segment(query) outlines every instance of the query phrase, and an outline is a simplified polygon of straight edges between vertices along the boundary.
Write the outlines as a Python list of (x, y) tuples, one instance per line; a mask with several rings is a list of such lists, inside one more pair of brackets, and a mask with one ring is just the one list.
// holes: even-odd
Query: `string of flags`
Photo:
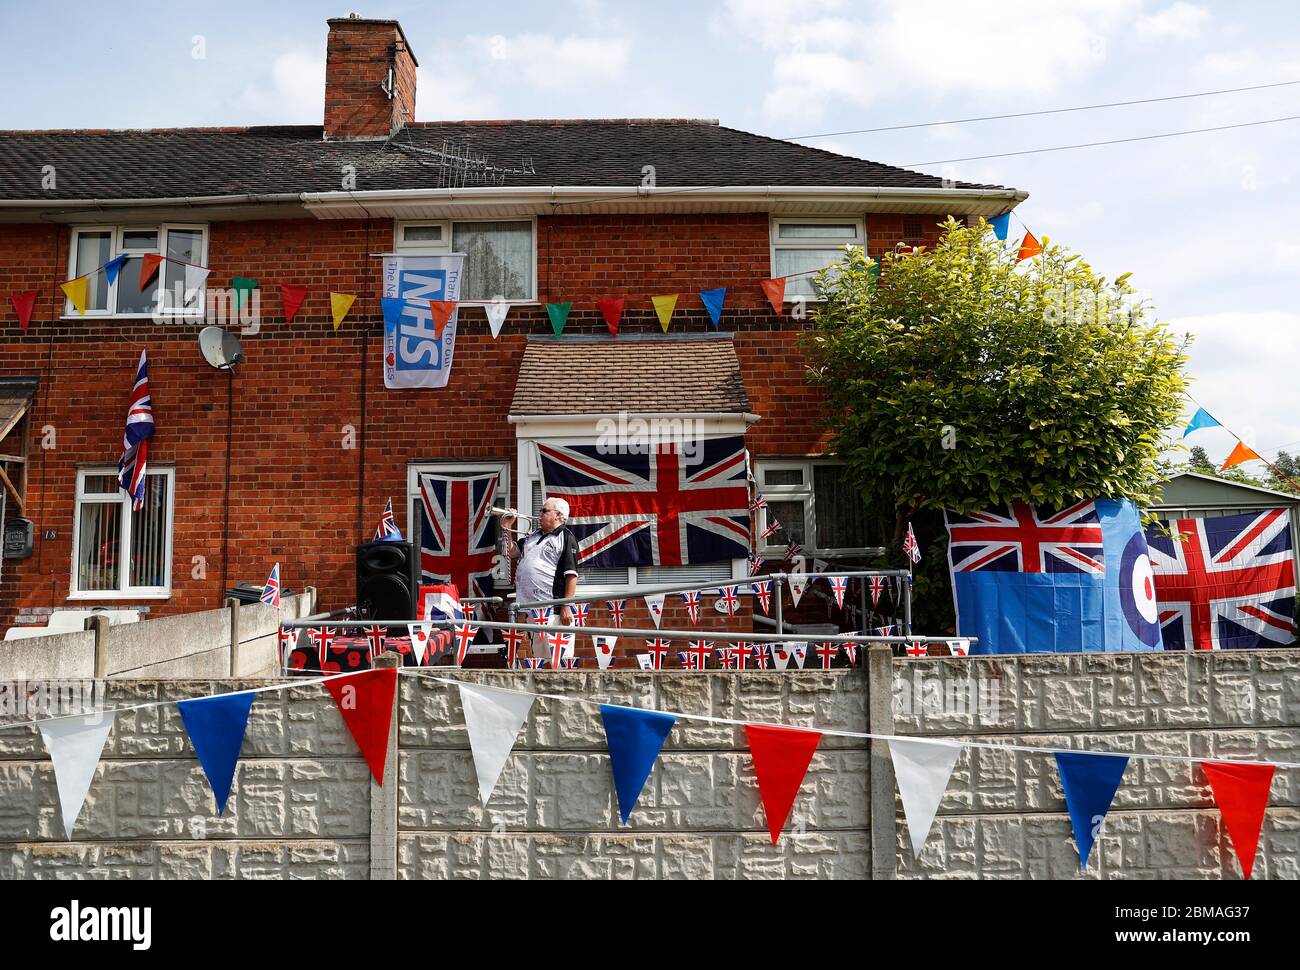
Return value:
[[(1275, 771), (1300, 768), (1296, 763), (1199, 759), (1175, 755), (1128, 752), (1100, 752), (987, 742), (920, 738), (748, 721), (604, 703), (595, 699), (547, 695), (548, 700), (597, 708), (603, 727), (620, 822), (627, 825), (663, 748), (679, 719), (743, 728), (771, 843), (777, 845), (823, 735), (884, 742), (889, 750), (914, 857), (921, 855), (957, 761), (967, 747), (1053, 756), (1083, 869), (1131, 759), (1195, 764), (1201, 768), (1245, 878), (1251, 877)], [(322, 684), (330, 695), (377, 785), (383, 786), (399, 671), (458, 690), (481, 804), (486, 808), (538, 695), (530, 691), (491, 687), (420, 672), (385, 668), (174, 701), (164, 701), (0, 726), (6, 728), (37, 727), (52, 761), (65, 834), (71, 839), (117, 714), (174, 704), (212, 792), (218, 816), (227, 809), (251, 710), (257, 694)]]
[(1236, 444), (1218, 470), (1222, 472), (1249, 461), (1256, 460), (1262, 461), (1278, 476), (1299, 487), (1300, 485), (1273, 463), (1245, 444), (1242, 439), (1213, 416), (1203, 407), (1199, 406), (1190, 420), (1181, 437), (1184, 439), (1193, 432), (1204, 428), (1221, 427), (1236, 439)]

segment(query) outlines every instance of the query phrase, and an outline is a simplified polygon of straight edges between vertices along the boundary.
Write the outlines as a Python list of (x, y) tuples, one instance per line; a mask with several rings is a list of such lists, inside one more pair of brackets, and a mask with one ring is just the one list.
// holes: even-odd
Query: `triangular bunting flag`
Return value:
[(659, 753), (676, 720), (674, 716), (663, 713), (602, 704), (600, 710), (608, 746), (621, 820), (625, 824), (647, 780)]
[(547, 303), (546, 308), (554, 333), (557, 337), (561, 335), (565, 327), (572, 304), (570, 301), (560, 303)]
[(330, 292), (330, 297), (333, 328), (336, 332), (358, 297), (353, 294)]
[(594, 650), (599, 669), (604, 670), (608, 669), (613, 659), (617, 637), (612, 635), (593, 635)]
[(1233, 848), (1236, 853), (1246, 879), (1251, 877), (1275, 767), (1268, 764), (1232, 764), (1209, 762), (1199, 762), (1205, 773), (1215, 802), (1219, 808)]
[(616, 298), (609, 297), (597, 299), (597, 305), (602, 315), (612, 336), (618, 336), (620, 321), (626, 299), (621, 297)]
[(110, 711), (94, 713), (82, 716), (42, 720), (38, 724), (53, 766), (66, 837), (71, 840), (77, 818), (83, 806), (105, 743), (114, 723), (114, 714)]
[(144, 254), (141, 259), (141, 263), (138, 287), (142, 292), (146, 289), (150, 281), (157, 272), (165, 257), (157, 254)]
[(1007, 212), (988, 221), (993, 230), (997, 240), (1005, 242), (1008, 236), (1009, 228), (1010, 213)]
[(381, 785), (386, 762), (397, 678), (397, 668), (379, 668), (351, 676), (326, 679), (324, 683), (339, 709), (344, 721), (368, 765), (376, 784)]
[(782, 277), (760, 281), (760, 285), (778, 318), (783, 315), (784, 294), (786, 286), (786, 279)]
[[(382, 297), (380, 301), (382, 314), (386, 328), (392, 329), (398, 326), (407, 302), (401, 298)], [(337, 294), (330, 294), (332, 299)]]
[(88, 298), (88, 277), (83, 276), (60, 284), (61, 288), (75, 309), (81, 314), (86, 313)]
[(1234, 448), (1219, 470), (1223, 471), (1240, 464), (1253, 460), (1263, 460), (1257, 453), (1242, 442), (1238, 441), (1237, 445)]
[(210, 272), (207, 268), (186, 264), (184, 264), (184, 297), (187, 301), (203, 287)]
[(1075, 752), (1057, 752), (1055, 756), (1067, 807), (1071, 821), (1081, 866), (1085, 869), (1100, 823), (1108, 812), (1128, 762), (1128, 757)]
[(792, 574), (789, 578), (789, 586), (793, 605), (797, 607), (807, 586), (807, 580), (806, 575), (796, 574)]
[(786, 643), (773, 643), (769, 645), (773, 665), (776, 669), (783, 670), (787, 669), (794, 655), (792, 644)]
[(255, 694), (251, 690), (176, 702), (187, 733), (214, 794), (218, 815), (223, 813), (232, 787), (233, 777)]
[(1186, 437), (1189, 433), (1202, 428), (1220, 426), (1222, 425), (1203, 408), (1198, 408), (1192, 417), (1181, 437)]
[(519, 732), (527, 718), (535, 695), (463, 683), (458, 685), (478, 783), (481, 803), (486, 807)]
[(709, 315), (713, 328), (718, 328), (725, 301), (726, 287), (699, 291), (698, 296)]
[(440, 340), (444, 330), (457, 308), (457, 303), (453, 301), (446, 301), (430, 300), (431, 312), (434, 324), (435, 338)]
[(1017, 255), (1017, 262), (1033, 257), (1041, 253), (1042, 249), (1041, 245), (1037, 239), (1027, 230)]
[(678, 294), (651, 296), (651, 298), (663, 332), (668, 332), (671, 318), (678, 299)]
[(643, 597), (648, 610), (657, 628), (661, 626), (663, 607), (665, 597), (664, 594), (647, 594)]
[(790, 646), (797, 668), (804, 669), (806, 659), (808, 646), (806, 642), (801, 641), (792, 643)]
[(914, 857), (919, 857), (932, 825), (940, 802), (963, 745), (951, 743), (929, 743), (895, 738), (888, 741), (897, 784), (901, 797)]
[(799, 789), (821, 737), (820, 732), (772, 726), (746, 725), (745, 729), (760, 793), (773, 846), (777, 843)]
[(485, 303), (484, 308), (491, 334), (494, 339), (498, 338), (511, 305), (502, 301)]
[(242, 308), (252, 290), (258, 288), (260, 284), (258, 280), (239, 276), (232, 276), (232, 288), (235, 294), (235, 307), (237, 311)]
[(121, 269), (127, 259), (127, 254), (120, 254), (110, 260), (102, 266), (108, 282), (111, 286), (115, 283)]
[(641, 670), (650, 670), (654, 669), (653, 664), (653, 659), (650, 654), (636, 654), (636, 658)]
[(307, 286), (281, 283), (280, 288), (282, 303), (283, 315), (286, 322), (291, 322), (305, 300), (308, 290)]
[(10, 299), (23, 331), (28, 329), (38, 293), (34, 290), (22, 293), (10, 295)]

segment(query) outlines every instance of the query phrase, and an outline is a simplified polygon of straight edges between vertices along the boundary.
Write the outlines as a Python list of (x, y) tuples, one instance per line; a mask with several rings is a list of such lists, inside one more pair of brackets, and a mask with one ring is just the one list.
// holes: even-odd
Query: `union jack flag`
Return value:
[(421, 540), (422, 571), (426, 582), (448, 582), (455, 585), (461, 596), (489, 597), (493, 595), (492, 571), (495, 557), (495, 524), (489, 511), (494, 502), (498, 479), (496, 474), (458, 478), (423, 473), (420, 477)]
[(368, 649), (371, 659), (378, 656), (382, 652), (385, 630), (373, 624), (371, 627), (362, 629), (362, 635), (368, 639)]
[(1279, 508), (1255, 513), (1214, 518), (1185, 518), (1163, 523), (1169, 533), (1180, 535), (1180, 542), (1156, 526), (1148, 526), (1147, 539), (1154, 577), (1159, 618), (1165, 649), (1236, 649), (1287, 645), (1293, 640), (1296, 584), (1289, 509)]
[(908, 644), (906, 648), (907, 655), (914, 657), (928, 656), (928, 645), (923, 642), (915, 641)]
[(572, 624), (575, 626), (586, 626), (588, 618), (589, 606), (587, 602), (570, 604), (572, 616)]
[(799, 554), (802, 549), (802, 545), (792, 540), (788, 545), (783, 555), (783, 563), (791, 561)]
[(148, 440), (154, 434), (155, 426), (148, 380), (146, 352), (142, 350), (126, 416), (123, 446), (124, 450), (119, 462), (119, 483), (121, 488), (131, 496), (133, 510), (138, 511), (144, 507)]
[(663, 638), (656, 638), (654, 639), (645, 641), (651, 662), (651, 665), (649, 669), (658, 670), (662, 669), (664, 655), (671, 650), (671, 641)]
[(1077, 503), (1062, 511), (1055, 512), (1022, 502), (1014, 502), (1008, 507), (962, 515), (949, 513), (950, 553), (953, 572), (990, 571), (1036, 573), (1078, 573), (1105, 575), (1103, 532), (1095, 501), (1090, 500)]
[(555, 630), (544, 635), (547, 646), (550, 650), (553, 669), (562, 669), (562, 659), (573, 655), (575, 633), (559, 630)]
[(769, 651), (767, 645), (759, 643), (753, 645), (753, 658), (756, 666), (760, 669), (768, 669), (769, 663)]
[(606, 603), (612, 626), (617, 627), (622, 627), (626, 606), (626, 600), (607, 600)]
[(402, 535), (396, 524), (393, 513), (391, 496), (389, 497), (376, 530), (374, 541), (391, 541), (402, 542)]
[(683, 601), (689, 616), (693, 624), (699, 624), (700, 592), (696, 591), (691, 591), (682, 594)]
[(831, 669), (833, 661), (839, 652), (840, 644), (835, 642), (823, 642), (816, 647), (815, 651), (821, 661), (822, 669), (826, 670)]
[(759, 573), (765, 561), (760, 556), (749, 556), (747, 560), (749, 571), (749, 575), (755, 575)]
[(723, 669), (738, 669), (740, 651), (737, 645), (733, 645), (715, 651), (716, 658)]
[(740, 603), (737, 593), (737, 587), (733, 585), (721, 587), (721, 591), (718, 601), (723, 604), (725, 611), (728, 616), (734, 616), (739, 609)]
[(837, 607), (843, 607), (848, 584), (847, 578), (839, 576), (830, 576), (828, 580), (835, 598)]
[(691, 460), (681, 454), (676, 445), (661, 444), (654, 453), (602, 454), (599, 445), (539, 445), (544, 495), (566, 499), (572, 509), (567, 524), (578, 540), (579, 561), (593, 568), (651, 565), (669, 566), (743, 558), (748, 555), (749, 523), (743, 436), (704, 439), (700, 455)]
[(700, 639), (690, 641), (686, 656), (693, 661), (687, 665), (692, 669), (707, 669), (707, 659), (712, 655), (714, 642)]
[(735, 653), (736, 669), (747, 669), (749, 665), (749, 661), (752, 656), (753, 645), (746, 641), (737, 641), (732, 646)]
[(770, 522), (760, 535), (760, 539), (766, 539), (778, 532), (784, 530), (783, 526), (778, 520), (773, 517)]
[(315, 631), (315, 635), (312, 639), (319, 649), (319, 659), (323, 670), (329, 654), (333, 645), (333, 641), (339, 636), (336, 628), (324, 627)]
[(299, 637), (299, 631), (297, 628), (287, 629), (281, 626), (278, 630), (278, 645), (279, 665), (283, 670), (286, 655), (296, 647)]
[(477, 628), (465, 623), (455, 629), (453, 636), (456, 652), (456, 665), (461, 666), (466, 655), (478, 632)]
[(907, 530), (903, 542), (903, 551), (913, 563), (919, 563), (921, 559), (921, 555), (919, 544), (916, 539), (911, 522), (909, 521)]
[(880, 576), (873, 576), (869, 578), (869, 583), (872, 599), (872, 604), (874, 610), (878, 605), (880, 596), (885, 586), (886, 581), (886, 577)]
[(767, 508), (767, 501), (763, 495), (757, 495), (750, 507), (750, 512)]
[(270, 573), (260, 597), (260, 601), (268, 606), (279, 607), (281, 595), (280, 570), (280, 565), (277, 561)]
[(875, 628), (875, 632), (879, 636), (889, 637), (894, 635), (894, 631), (895, 625), (886, 625)]
[(845, 652), (850, 667), (856, 667), (857, 644), (851, 643), (841, 643), (840, 646)]
[(515, 669), (519, 647), (526, 639), (528, 634), (522, 630), (512, 628), (500, 630), (505, 647), (505, 657), (507, 669)]
[(554, 609), (550, 606), (530, 609), (530, 615), (534, 623), (541, 624), (545, 624), (549, 622)]
[(770, 601), (772, 586), (772, 580), (765, 580), (765, 581), (754, 583), (752, 587), (755, 595), (758, 599), (763, 613), (766, 614), (770, 613)]
[(521, 658), (521, 661), (525, 669), (541, 669), (548, 661), (544, 658)]

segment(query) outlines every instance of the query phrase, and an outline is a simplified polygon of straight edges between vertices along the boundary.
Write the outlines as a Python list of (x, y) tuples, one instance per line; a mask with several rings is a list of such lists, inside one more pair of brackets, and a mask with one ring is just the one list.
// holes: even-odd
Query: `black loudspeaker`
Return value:
[(414, 544), (410, 542), (372, 542), (359, 545), (356, 550), (356, 603), (359, 618), (383, 620), (415, 620), (418, 603), (420, 578), (419, 562)]

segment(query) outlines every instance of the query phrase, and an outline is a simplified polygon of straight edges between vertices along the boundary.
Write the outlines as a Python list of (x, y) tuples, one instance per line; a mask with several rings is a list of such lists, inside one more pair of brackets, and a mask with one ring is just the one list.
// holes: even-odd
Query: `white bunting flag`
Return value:
[(644, 599), (648, 609), (657, 629), (661, 626), (665, 596), (664, 594), (645, 594)]
[(71, 840), (76, 821), (82, 808), (108, 735), (113, 727), (114, 715), (110, 712), (82, 716), (43, 720), (38, 724), (53, 766), (66, 835)]
[(795, 661), (799, 669), (804, 669), (807, 650), (807, 643), (803, 642), (791, 642), (790, 647)]
[(967, 656), (969, 652), (970, 640), (964, 639), (955, 639), (946, 641), (953, 656)]
[(592, 635), (595, 654), (600, 670), (607, 670), (614, 656), (614, 649), (618, 637), (611, 635)]
[(793, 656), (792, 644), (788, 643), (772, 643), (769, 647), (773, 665), (776, 669), (783, 670), (787, 669)]
[(527, 718), (535, 695), (463, 683), (458, 685), (478, 783), (481, 803), (486, 806), (520, 730)]
[(915, 858), (919, 857), (933, 823), (940, 802), (956, 762), (964, 745), (946, 742), (935, 743), (906, 740), (894, 738), (888, 742)]
[(483, 304), (493, 339), (498, 338), (510, 307), (510, 303), (502, 302), (491, 302)]
[(819, 574), (826, 573), (829, 569), (829, 562), (819, 558), (813, 558), (814, 572)]
[(807, 584), (807, 579), (806, 574), (791, 574), (789, 578), (789, 584), (793, 605), (797, 607), (806, 588)]
[(195, 298), (204, 285), (210, 271), (206, 268), (185, 264), (184, 271), (184, 298), (186, 305)]
[(650, 654), (637, 654), (636, 656), (641, 670), (653, 670), (653, 661)]

